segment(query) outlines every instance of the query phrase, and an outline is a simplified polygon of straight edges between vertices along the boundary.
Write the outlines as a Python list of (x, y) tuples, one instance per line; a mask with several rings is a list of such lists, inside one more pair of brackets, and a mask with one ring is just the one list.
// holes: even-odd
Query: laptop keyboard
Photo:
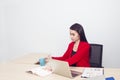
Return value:
[(75, 77), (83, 73), (80, 72), (71, 70), (72, 77)]

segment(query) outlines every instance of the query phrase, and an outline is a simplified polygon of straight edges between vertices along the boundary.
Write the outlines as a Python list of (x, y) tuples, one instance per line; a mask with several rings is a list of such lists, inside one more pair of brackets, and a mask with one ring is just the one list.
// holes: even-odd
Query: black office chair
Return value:
[(91, 67), (96, 67), (101, 68), (102, 66), (102, 57), (103, 45), (101, 44), (90, 44), (91, 48), (90, 49), (90, 63)]

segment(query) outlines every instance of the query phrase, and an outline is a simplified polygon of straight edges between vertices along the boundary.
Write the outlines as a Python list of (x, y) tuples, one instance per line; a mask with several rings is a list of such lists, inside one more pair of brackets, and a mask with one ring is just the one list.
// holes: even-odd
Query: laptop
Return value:
[(83, 73), (71, 70), (70, 69), (68, 62), (57, 60), (52, 59), (46, 64), (52, 68), (53, 73), (64, 76), (64, 77), (73, 78)]

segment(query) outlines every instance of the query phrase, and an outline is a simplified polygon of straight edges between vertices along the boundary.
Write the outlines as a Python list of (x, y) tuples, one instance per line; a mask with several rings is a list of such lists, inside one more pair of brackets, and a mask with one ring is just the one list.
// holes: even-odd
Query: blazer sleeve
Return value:
[(62, 60), (65, 61), (68, 57), (69, 59), (69, 55), (71, 51), (71, 49), (70, 51), (72, 44), (72, 42), (71, 42), (68, 47), (66, 51), (63, 56), (59, 57), (52, 57), (52, 59)]
[(88, 56), (89, 56), (89, 52), (90, 46), (89, 44), (83, 44), (82, 46), (81, 44), (77, 52), (76, 53), (76, 54), (69, 58), (64, 61), (66, 61), (70, 64), (69, 65), (75, 64), (77, 62), (81, 60), (82, 60), (83, 57)]

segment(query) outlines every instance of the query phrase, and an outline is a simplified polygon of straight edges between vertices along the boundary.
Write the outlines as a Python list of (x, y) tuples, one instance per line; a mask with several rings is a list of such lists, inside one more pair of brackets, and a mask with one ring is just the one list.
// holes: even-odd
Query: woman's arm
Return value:
[(52, 59), (63, 60), (67, 60), (65, 59), (69, 58), (69, 56), (71, 52), (71, 48), (73, 44), (74, 43), (70, 43), (66, 51), (63, 56), (59, 57), (52, 57)]

